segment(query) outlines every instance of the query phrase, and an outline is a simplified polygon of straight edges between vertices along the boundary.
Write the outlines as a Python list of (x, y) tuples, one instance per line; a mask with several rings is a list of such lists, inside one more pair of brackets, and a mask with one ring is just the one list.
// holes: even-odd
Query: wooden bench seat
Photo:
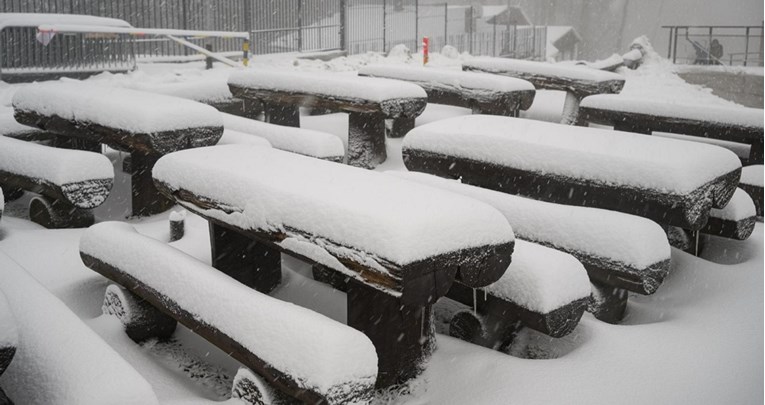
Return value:
[(0, 136), (0, 185), (7, 194), (17, 194), (13, 190), (27, 190), (41, 195), (30, 202), (30, 220), (49, 228), (74, 227), (86, 227), (93, 223), (93, 215), (90, 210), (99, 206), (106, 200), (112, 187), (114, 176), (112, 165), (108, 158), (102, 155), (84, 151), (60, 149), (15, 139)]
[[(155, 405), (159, 403), (150, 383), (120, 355), (61, 301), (5, 253), (0, 253), (0, 267), (2, 274), (0, 293), (5, 295), (10, 312), (15, 320), (19, 338), (14, 358), (0, 378), (0, 384), (8, 397), (18, 405), (25, 404), (102, 404)], [(7, 324), (0, 321), (3, 330)]]
[(348, 324), (366, 333), (375, 345), (380, 363), (378, 386), (387, 386), (416, 376), (433, 347), (431, 304), (447, 292), (456, 278), (471, 287), (485, 286), (499, 279), (509, 264), (514, 238), (510, 227), (499, 212), (479, 202), (444, 192), (422, 191), (416, 184), (382, 174), (267, 148), (236, 146), (216, 146), (171, 154), (159, 160), (153, 174), (158, 188), (183, 206), (210, 221), (213, 266), (264, 293), (273, 289), (281, 280), (280, 251), (351, 278), (348, 296)]
[[(427, 94), (428, 102), (468, 108), (475, 114), (485, 114), (511, 116), (518, 116), (518, 110), (527, 110), (534, 100), (535, 90), (532, 84), (524, 80), (501, 76), (474, 72), (468, 72), (403, 65), (366, 65), (358, 71), (359, 76), (375, 77), (406, 81), (422, 87)], [(394, 121), (390, 137), (402, 137), (410, 130), (414, 128), (414, 118), (399, 118)]]
[(730, 202), (723, 209), (712, 209), (706, 225), (701, 229), (701, 233), (727, 238), (741, 240), (746, 240), (752, 233), (755, 227), (756, 219), (757, 215), (755, 205), (750, 196), (740, 188), (737, 188)]
[(624, 133), (616, 137), (611, 131), (540, 122), (515, 118), (488, 116), (464, 116), (431, 123), (414, 129), (405, 137), (402, 147), (405, 165), (411, 170), (425, 172), (448, 178), (462, 178), (462, 182), (512, 194), (516, 194), (551, 202), (608, 209), (646, 217), (659, 223), (696, 231), (706, 224), (710, 208), (723, 208), (733, 195), (740, 175), (740, 162), (733, 152), (714, 146)]
[(755, 108), (681, 104), (659, 100), (653, 100), (617, 95), (595, 95), (585, 98), (580, 105), (580, 122), (614, 126), (614, 130), (647, 134), (654, 132), (666, 132), (743, 143), (751, 145), (749, 157), (746, 164), (763, 164), (763, 110)]
[(411, 172), (387, 172), (392, 175), (473, 198), (493, 206), (503, 214), (512, 227), (517, 238), (555, 249), (572, 255), (583, 264), (593, 284), (600, 290), (609, 291), (610, 295), (621, 299), (608, 303), (612, 306), (607, 313), (596, 313), (599, 319), (614, 323), (621, 320), (627, 303), (627, 291), (645, 295), (654, 294), (670, 271), (670, 250), (663, 228), (651, 220), (618, 212), (594, 208), (549, 203), (474, 186), (427, 174)]
[(763, 171), (765, 166), (761, 165), (752, 165), (742, 168), (742, 173), (739, 185), (740, 188), (746, 192), (752, 199), (755, 205), (757, 216), (762, 217), (763, 215), (763, 178), (764, 176)]
[(261, 101), (264, 105), (267, 121), (274, 124), (299, 127), (299, 107), (309, 107), (328, 111), (349, 113), (349, 125), (347, 161), (350, 165), (367, 168), (372, 168), (386, 160), (385, 139), (385, 120), (398, 118), (413, 119), (420, 115), (426, 106), (427, 96), (424, 90), (414, 84), (391, 80), (335, 74), (249, 70), (233, 73), (229, 79), (229, 86), (233, 95), (239, 98)]
[[(95, 224), (83, 234), (80, 243), (80, 255), (85, 265), (127, 289), (130, 293), (111, 290), (110, 305), (115, 304), (115, 297), (132, 311), (142, 299), (163, 314), (181, 323), (242, 363), (281, 391), (302, 402), (335, 404), (369, 401), (376, 380), (377, 362), (374, 346), (364, 334), (310, 310), (262, 294), (164, 243), (138, 233), (130, 225), (117, 222)], [(145, 313), (141, 316), (125, 319), (130, 315), (122, 314), (127, 329), (155, 315)], [(172, 334), (173, 327), (145, 334), (143, 338)], [(135, 299), (129, 298), (128, 294), (135, 294)]]
[(160, 156), (177, 150), (216, 144), (223, 133), (223, 123), (218, 111), (209, 106), (184, 99), (125, 89), (101, 87), (80, 83), (65, 83), (57, 82), (25, 86), (15, 93), (13, 100), (16, 120), (22, 124), (39, 128), (62, 136), (83, 139), (97, 144), (101, 143), (131, 154), (132, 182), (132, 211), (134, 216), (143, 216), (162, 212), (171, 206), (172, 201), (161, 196), (155, 188), (151, 179), (151, 169)]
[(247, 134), (255, 135), (267, 140), (274, 148), (307, 156), (342, 163), (345, 153), (342, 141), (335, 135), (323, 132), (299, 128), (276, 125), (228, 114), (222, 114), (224, 121), (224, 129), (232, 130)]
[(578, 109), (580, 101), (585, 97), (596, 94), (620, 93), (624, 85), (624, 78), (619, 74), (573, 65), (558, 64), (503, 58), (479, 57), (463, 62), (463, 70), (483, 72), (518, 78), (531, 82), (537, 90), (561, 90), (566, 92), (566, 99), (564, 103), (562, 124), (573, 124), (577, 122)]

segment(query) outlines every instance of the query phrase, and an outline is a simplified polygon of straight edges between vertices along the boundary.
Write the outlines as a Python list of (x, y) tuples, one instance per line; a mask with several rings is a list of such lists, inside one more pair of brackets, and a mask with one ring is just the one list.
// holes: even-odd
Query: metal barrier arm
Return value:
[(229, 66), (234, 67), (239, 67), (241, 65), (225, 57), (219, 55), (204, 48), (190, 42), (182, 38), (180, 38), (170, 35), (165, 35), (165, 37), (191, 49), (195, 50), (209, 57), (219, 61)]

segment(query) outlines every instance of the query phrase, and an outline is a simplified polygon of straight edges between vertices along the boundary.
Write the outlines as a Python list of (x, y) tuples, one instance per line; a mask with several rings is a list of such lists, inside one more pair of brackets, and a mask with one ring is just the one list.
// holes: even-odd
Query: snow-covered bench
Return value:
[(173, 153), (158, 160), (153, 174), (159, 189), (181, 205), (210, 221), (213, 266), (261, 292), (269, 292), (281, 281), (280, 251), (351, 278), (348, 295), (348, 324), (368, 335), (377, 349), (380, 371), (377, 386), (387, 386), (417, 375), (433, 347), (431, 304), (446, 293), (455, 279), (471, 287), (485, 286), (499, 279), (508, 267), (514, 239), (512, 230), (500, 213), (483, 203), (437, 190), (422, 190), (419, 185), (383, 174), (267, 148), (236, 146), (217, 146)]
[[(519, 110), (527, 110), (534, 100), (535, 90), (532, 84), (524, 80), (474, 72), (468, 72), (401, 65), (392, 65), (370, 65), (362, 67), (358, 72), (359, 76), (377, 77), (411, 82), (421, 87), (426, 91), (429, 103), (443, 104), (473, 109), (473, 114), (488, 114), (510, 116), (517, 116)], [(390, 137), (402, 137), (415, 126), (415, 117), (403, 117), (394, 120)]]
[(10, 198), (21, 195), (17, 190), (30, 191), (41, 195), (31, 200), (29, 210), (30, 220), (49, 228), (74, 227), (86, 227), (93, 223), (93, 215), (90, 210), (99, 206), (106, 200), (112, 187), (114, 175), (112, 165), (108, 158), (102, 155), (90, 152), (54, 148), (25, 141), (0, 136), (0, 185)]
[(226, 77), (206, 78), (199, 80), (171, 83), (159, 85), (154, 85), (141, 90), (187, 99), (210, 105), (211, 106), (222, 112), (256, 120), (263, 109), (258, 101), (237, 98), (232, 95), (228, 87), (227, 81)]
[[(549, 203), (473, 186), (427, 174), (411, 172), (388, 172), (402, 178), (463, 195), (491, 205), (500, 211), (512, 227), (517, 238), (529, 241), (571, 254), (583, 264), (595, 288), (614, 299), (606, 303), (606, 312), (598, 308), (593, 308), (597, 317), (608, 322), (617, 322), (621, 319), (627, 304), (627, 291), (645, 295), (653, 294), (659, 288), (670, 269), (670, 247), (663, 229), (651, 220), (614, 211), (585, 207)], [(512, 262), (516, 263), (515, 253)]]
[(415, 118), (421, 114), (426, 106), (427, 96), (424, 90), (416, 85), (399, 81), (337, 74), (312, 74), (300, 72), (258, 71), (247, 70), (234, 73), (229, 78), (229, 86), (233, 95), (238, 98), (260, 100), (264, 105), (267, 119), (271, 124), (299, 127), (299, 107), (310, 107), (329, 111), (349, 113), (347, 163), (357, 167), (373, 168), (386, 159), (385, 138), (386, 131), (385, 119)]
[(101, 87), (80, 83), (62, 83), (58, 82), (25, 86), (15, 93), (13, 100), (16, 121), (64, 136), (102, 143), (119, 150), (130, 152), (132, 173), (132, 213), (137, 216), (151, 215), (163, 211), (171, 206), (172, 201), (161, 196), (154, 187), (151, 177), (151, 169), (160, 156), (178, 150), (215, 144), (223, 133), (223, 122), (219, 112), (212, 107), (189, 100), (126, 89)]
[(407, 168), (450, 178), (462, 178), (463, 182), (513, 194), (517, 194), (551, 202), (608, 209), (646, 217), (660, 223), (697, 231), (706, 223), (711, 207), (723, 208), (731, 198), (739, 181), (741, 165), (735, 154), (725, 149), (704, 144), (625, 133), (616, 136), (609, 130), (571, 126), (514, 118), (490, 116), (461, 116), (420, 126), (409, 133), (402, 144), (402, 151)]
[[(105, 307), (121, 318), (131, 338), (167, 337), (176, 328), (173, 321), (166, 327), (168, 317), (184, 325), (239, 361), (281, 391), (302, 402), (336, 404), (366, 401), (370, 399), (377, 375), (377, 359), (374, 346), (364, 334), (315, 312), (262, 294), (176, 249), (152, 238), (140, 234), (130, 225), (118, 222), (96, 224), (85, 232), (80, 241), (80, 255), (85, 265), (127, 289), (108, 287)], [(158, 325), (151, 325), (153, 319), (159, 319)]]
[(739, 185), (739, 187), (747, 193), (753, 200), (756, 208), (756, 212), (759, 217), (763, 217), (763, 180), (765, 167), (762, 165), (751, 165), (743, 168)]
[(723, 209), (712, 209), (708, 220), (705, 226), (701, 229), (701, 233), (722, 237), (740, 240), (746, 240), (752, 233), (755, 226), (757, 214), (755, 205), (751, 198), (746, 192), (739, 188), (737, 188), (730, 202)]
[[(0, 375), (1, 377), (12, 361), (15, 354), (18, 343), (18, 334), (15, 319), (11, 312), (10, 307), (2, 291), (0, 291)], [(3, 391), (2, 387), (0, 387), (0, 404), (9, 404), (11, 403)]]
[(344, 155), (344, 147), (342, 141), (336, 135), (318, 131), (272, 124), (228, 114), (223, 114), (224, 124), (225, 129), (258, 136), (265, 139), (275, 148), (303, 155), (342, 163)]
[(652, 100), (616, 95), (596, 95), (587, 97), (580, 103), (580, 122), (614, 126), (614, 130), (648, 134), (655, 132), (666, 132), (743, 143), (751, 145), (747, 164), (763, 164), (763, 110), (754, 108), (712, 106), (701, 104), (694, 105), (673, 103), (661, 100)]
[(578, 109), (580, 101), (587, 96), (598, 94), (619, 93), (624, 85), (624, 79), (620, 74), (578, 66), (502, 58), (480, 57), (463, 62), (463, 70), (491, 73), (523, 79), (532, 83), (537, 90), (561, 90), (566, 92), (566, 99), (564, 103), (562, 123), (567, 124), (575, 124), (578, 120)]
[[(14, 318), (19, 337), (15, 355), (10, 365), (0, 377), (0, 385), (9, 397), (17, 404), (82, 404), (147, 405), (158, 404), (158, 400), (151, 386), (136, 370), (62, 302), (4, 253), (0, 253), (0, 267), (2, 274), (0, 293), (5, 295), (10, 311)], [(7, 324), (0, 321), (0, 336)]]

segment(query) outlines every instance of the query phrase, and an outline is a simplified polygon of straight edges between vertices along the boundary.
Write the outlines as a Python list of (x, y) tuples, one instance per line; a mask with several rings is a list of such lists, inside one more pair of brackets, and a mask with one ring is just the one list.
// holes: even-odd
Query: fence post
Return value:
[(496, 56), (496, 32), (497, 34), (496, 25), (496, 19), (492, 25), (493, 27), (493, 39), (492, 48), (493, 48), (492, 52), (492, 56)]
[(419, 52), (419, 0), (415, 0), (415, 52)]
[(472, 56), (473, 55), (474, 29), (473, 22), (474, 24), (473, 15), (473, 5), (469, 6), (469, 26), (470, 30), (468, 34), (469, 48), (469, 52)]
[[(187, 30), (189, 25), (188, 6), (188, 0), (182, 0), (181, 3), (181, 11), (182, 15), (181, 26), (182, 29)], [(185, 56), (188, 56), (190, 52), (189, 48), (185, 47), (183, 47), (183, 51)]]
[(673, 63), (674, 64), (676, 63), (677, 55), (677, 43), (678, 33), (679, 27), (676, 27), (675, 30), (674, 37), (674, 41), (672, 57)]
[(340, 48), (345, 51), (349, 51), (346, 48), (347, 45), (346, 40), (346, 27), (347, 23), (346, 18), (346, 14), (347, 0), (339, 0), (340, 8), (340, 27), (339, 31), (340, 37)]
[(669, 37), (668, 50), (667, 59), (670, 59), (671, 57), (672, 43), (672, 36), (674, 29), (674, 27), (670, 26), (669, 29), (670, 29), (669, 33)]
[(302, 53), (302, 33), (303, 29), (302, 18), (303, 0), (297, 0), (297, 14), (298, 36), (298, 51)]
[(444, 9), (444, 46), (448, 44), (448, 3), (443, 3)]
[(243, 26), (245, 31), (249, 33), (252, 31), (252, 0), (243, 0), (243, 11), (244, 15)]
[(383, 43), (383, 53), (387, 52), (386, 46), (387, 34), (387, 0), (383, 0), (383, 37), (382, 35)]
[[(746, 28), (746, 37), (744, 61), (743, 65), (747, 67), (748, 60), (749, 48), (749, 44), (750, 28), (748, 25)], [(731, 64), (732, 66), (732, 61)]]
[(712, 57), (711, 52), (711, 48), (713, 31), (713, 27), (710, 26), (709, 29), (708, 37), (707, 54), (707, 65), (711, 64)]
[[(208, 69), (208, 70), (213, 68), (213, 61), (212, 57), (208, 57), (210, 56), (206, 57), (206, 69)], [(209, 43), (206, 43), (204, 47), (207, 51), (211, 52), (213, 51), (212, 44), (208, 42)]]

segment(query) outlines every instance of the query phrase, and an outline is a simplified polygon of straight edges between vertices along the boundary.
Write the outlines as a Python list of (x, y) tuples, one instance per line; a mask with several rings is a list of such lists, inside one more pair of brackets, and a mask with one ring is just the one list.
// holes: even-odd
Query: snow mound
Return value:
[(751, 165), (743, 168), (741, 176), (740, 183), (759, 187), (763, 187), (764, 170), (765, 166), (761, 165)]
[(746, 192), (739, 188), (737, 188), (734, 193), (732, 198), (724, 208), (720, 209), (711, 209), (709, 216), (725, 220), (738, 221), (749, 218), (756, 217), (756, 210), (755, 205), (751, 197)]

